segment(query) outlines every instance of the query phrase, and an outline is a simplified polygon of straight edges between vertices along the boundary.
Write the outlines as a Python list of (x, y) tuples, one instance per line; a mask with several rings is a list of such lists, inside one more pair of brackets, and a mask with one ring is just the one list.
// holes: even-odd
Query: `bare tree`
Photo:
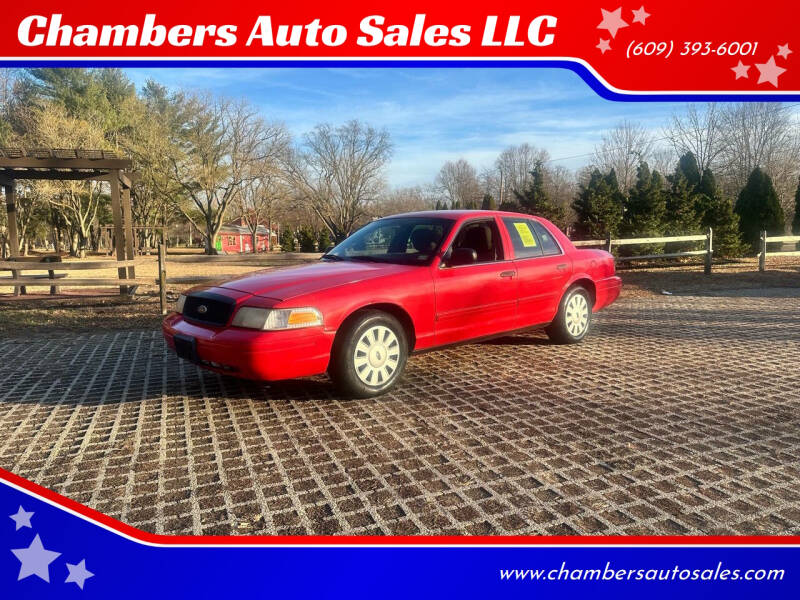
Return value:
[[(2, 68), (0, 71), (0, 144), (6, 145), (13, 134), (10, 119), (10, 112), (14, 82), (16, 78), (16, 69)], [(4, 199), (0, 195), (0, 257), (5, 258), (9, 249), (7, 249), (8, 241), (8, 225)], [(24, 213), (20, 207), (17, 214), (19, 220), (22, 218)], [(20, 232), (19, 239), (21, 243), (24, 237)], [(21, 225), (18, 224), (21, 230)]]
[(728, 105), (720, 114), (721, 147), (719, 162), (723, 182), (730, 194), (737, 194), (744, 186), (754, 167), (760, 167), (768, 173), (772, 179), (783, 207), (787, 214), (791, 214), (793, 199), (800, 162), (800, 139), (797, 122), (793, 114), (780, 103), (747, 103)]
[(279, 211), (286, 203), (290, 195), (290, 191), (282, 177), (272, 164), (266, 164), (261, 167), (262, 171), (261, 175), (247, 182), (241, 189), (236, 201), (238, 211), (243, 223), (250, 230), (253, 252), (259, 253), (258, 234), (260, 226), (265, 226), (271, 241), (273, 222)]
[[(140, 176), (135, 180), (131, 193), (131, 199), (134, 224), (152, 229), (139, 230), (140, 242), (152, 241), (157, 226), (169, 226), (181, 213), (179, 206), (185, 206), (188, 198), (180, 181), (176, 179), (172, 170), (174, 163), (184, 159), (182, 149), (178, 143), (184, 119), (190, 112), (186, 109), (190, 104), (182, 92), (170, 93), (165, 86), (148, 81), (143, 88), (140, 100), (129, 102), (123, 107), (124, 119), (130, 125), (121, 145), (125, 154), (133, 160), (134, 168)], [(192, 225), (185, 223), (187, 236), (191, 235)]]
[(4, 107), (8, 105), (12, 97), (13, 86), (17, 76), (17, 69), (9, 68), (0, 68), (0, 107)]
[[(80, 256), (84, 255), (91, 226), (97, 216), (103, 196), (103, 183), (96, 181), (42, 181), (30, 183), (30, 197), (43, 197), (58, 212), (60, 217), (71, 233), (70, 248), (72, 254)], [(103, 148), (107, 146), (101, 126), (91, 121), (69, 116), (64, 108), (50, 101), (33, 111), (31, 121), (33, 127), (24, 143), (34, 146), (50, 147)]]
[[(23, 255), (27, 255), (36, 236), (46, 230), (44, 217), (53, 205), (47, 203), (51, 199), (48, 193), (54, 189), (52, 185), (45, 185), (33, 182), (27, 182), (17, 188), (16, 205), (16, 218), (19, 248)], [(5, 212), (1, 207), (0, 211)]]
[(722, 150), (721, 112), (717, 105), (712, 102), (700, 107), (692, 103), (686, 107), (685, 114), (673, 114), (670, 123), (665, 129), (665, 135), (680, 156), (690, 151), (696, 158), (701, 174), (707, 169), (714, 165)]
[(531, 173), (538, 161), (545, 164), (550, 160), (550, 155), (546, 150), (532, 146), (526, 142), (519, 145), (509, 147), (502, 151), (495, 163), (495, 175), (493, 179), (497, 189), (486, 189), (501, 203), (514, 200), (515, 193), (522, 193), (531, 178)]
[(379, 217), (408, 212), (426, 210), (432, 208), (430, 201), (425, 189), (419, 186), (398, 188), (391, 191), (377, 202), (374, 212), (374, 216)]
[(626, 191), (631, 188), (635, 181), (638, 166), (641, 162), (649, 160), (654, 147), (653, 135), (641, 125), (628, 121), (624, 121), (604, 135), (601, 143), (595, 148), (594, 165), (603, 172), (607, 172), (614, 168), (621, 188)]
[(501, 189), (501, 179), (500, 174), (495, 165), (483, 168), (479, 173), (478, 178), (483, 194), (489, 194), (499, 204), (500, 193)]
[(563, 209), (568, 216), (571, 212), (571, 204), (574, 199), (577, 192), (577, 185), (574, 174), (567, 168), (562, 166), (544, 167), (544, 177), (543, 186), (545, 191), (551, 202)]
[(670, 145), (660, 145), (655, 147), (651, 153), (648, 163), (652, 170), (657, 171), (663, 175), (669, 174), (674, 170), (678, 160), (678, 157), (674, 147)]
[(0, 68), (0, 143), (5, 143), (12, 133), (9, 121), (11, 104), (13, 96), (13, 90), (17, 75), (17, 69), (5, 68)]
[(303, 202), (307, 203), (321, 220), (337, 242), (346, 238), (365, 217), (385, 186), (383, 171), (391, 155), (392, 145), (387, 130), (379, 130), (353, 119), (337, 128), (327, 124), (319, 125), (304, 137), (303, 143), (289, 154), (285, 164), (288, 179), (295, 188)]
[[(216, 239), (230, 205), (244, 185), (256, 177), (255, 165), (270, 161), (278, 161), (290, 139), (283, 124), (268, 123), (259, 116), (255, 108), (243, 102), (233, 103), (227, 100), (194, 98), (187, 102), (185, 109), (185, 119), (176, 141), (182, 152), (170, 157), (172, 177), (189, 200), (188, 206), (179, 205), (180, 212), (204, 235), (206, 254), (215, 253)], [(196, 214), (202, 218), (202, 226), (195, 223)]]
[(435, 184), (446, 199), (451, 208), (479, 208), (482, 195), (481, 188), (475, 168), (463, 158), (456, 161), (447, 161), (440, 170), (436, 178)]

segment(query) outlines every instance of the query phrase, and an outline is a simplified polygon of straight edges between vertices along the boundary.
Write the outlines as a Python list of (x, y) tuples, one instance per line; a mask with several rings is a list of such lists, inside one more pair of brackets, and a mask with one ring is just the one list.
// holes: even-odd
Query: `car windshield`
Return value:
[(384, 218), (370, 223), (353, 234), (323, 256), (323, 259), (383, 262), (399, 264), (420, 265), (429, 264), (437, 252), (453, 224), (452, 220), (441, 218), (411, 217)]

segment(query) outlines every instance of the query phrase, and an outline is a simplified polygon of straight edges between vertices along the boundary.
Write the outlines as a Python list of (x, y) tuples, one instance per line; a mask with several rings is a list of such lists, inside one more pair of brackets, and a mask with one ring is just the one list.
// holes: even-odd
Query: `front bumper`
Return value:
[(249, 379), (273, 381), (321, 374), (327, 370), (335, 332), (326, 331), (319, 327), (280, 331), (259, 331), (233, 327), (217, 327), (193, 323), (186, 320), (180, 314), (172, 313), (166, 317), (162, 324), (162, 330), (166, 343), (172, 350), (176, 350), (176, 335), (184, 357), (204, 368), (217, 372)]
[(621, 278), (617, 276), (614, 276), (602, 279), (595, 282), (596, 296), (593, 311), (595, 312), (613, 303), (620, 295), (622, 284)]

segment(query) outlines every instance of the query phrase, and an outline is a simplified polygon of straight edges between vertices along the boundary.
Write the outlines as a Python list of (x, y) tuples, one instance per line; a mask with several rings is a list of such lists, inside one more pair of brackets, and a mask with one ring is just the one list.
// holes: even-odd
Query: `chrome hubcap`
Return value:
[(353, 358), (356, 374), (363, 383), (372, 386), (382, 385), (390, 379), (398, 368), (400, 347), (397, 337), (392, 330), (384, 326), (378, 325), (368, 329), (359, 340), (356, 346)]
[(579, 337), (585, 332), (588, 326), (589, 316), (589, 308), (588, 303), (584, 295), (576, 292), (568, 301), (566, 307), (566, 326), (569, 333), (574, 337)]

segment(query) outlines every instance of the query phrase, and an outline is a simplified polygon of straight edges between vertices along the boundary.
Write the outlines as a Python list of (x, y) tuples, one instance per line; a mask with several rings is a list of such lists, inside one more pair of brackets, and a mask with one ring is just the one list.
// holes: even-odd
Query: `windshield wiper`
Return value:
[(373, 262), (385, 262), (380, 259), (376, 257), (363, 255), (352, 256), (348, 257), (348, 260), (358, 261)]
[(344, 258), (337, 255), (331, 254), (325, 254), (321, 256), (321, 259), (324, 259), (336, 261), (341, 261), (345, 260)]

